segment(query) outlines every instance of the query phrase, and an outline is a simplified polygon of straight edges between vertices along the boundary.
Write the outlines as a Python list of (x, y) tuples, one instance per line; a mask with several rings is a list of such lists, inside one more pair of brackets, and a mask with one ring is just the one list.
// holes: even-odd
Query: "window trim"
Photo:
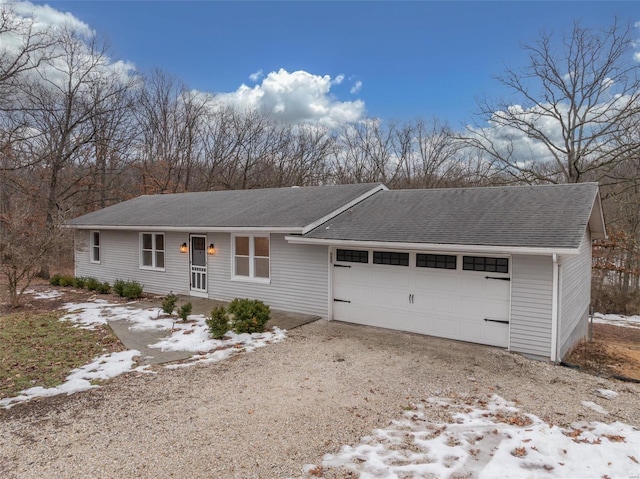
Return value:
[[(506, 275), (509, 276), (511, 268), (510, 263), (511, 263), (509, 257), (499, 256), (476, 255), (470, 254), (462, 255), (461, 267), (463, 272), (480, 273), (486, 273)], [(497, 271), (497, 261), (496, 264), (496, 271), (490, 271), (486, 269), (486, 260), (487, 258), (499, 260), (506, 260), (507, 264), (507, 271)], [(465, 269), (465, 258), (484, 258), (484, 269), (480, 270), (474, 269)]]
[[(411, 263), (410, 259), (410, 253), (402, 251), (388, 251), (374, 250), (372, 256), (372, 264), (378, 265), (393, 266), (398, 266), (409, 267)], [(384, 258), (386, 254), (389, 255), (389, 262), (383, 261), (376, 261), (376, 256), (380, 259)], [(393, 263), (393, 255), (398, 255), (397, 257), (400, 262), (401, 257), (403, 262)], [(406, 264), (404, 264), (404, 260), (406, 257)]]
[[(90, 262), (94, 264), (101, 264), (102, 253), (101, 242), (102, 244), (101, 237), (101, 232), (98, 230), (90, 230)], [(98, 246), (94, 242), (94, 236), (97, 232), (98, 236)], [(98, 251), (98, 260), (96, 260), (94, 255), (96, 247)]]
[[(336, 261), (339, 262), (353, 263), (362, 264), (369, 264), (369, 250), (358, 250), (350, 248), (336, 248)], [(350, 255), (351, 259), (339, 259), (339, 252), (350, 252), (349, 257)], [(354, 259), (354, 255), (351, 253), (358, 253), (359, 260)], [(366, 261), (360, 261), (362, 258), (362, 253), (365, 253)]]
[[(166, 267), (166, 236), (164, 232), (139, 232), (139, 265), (140, 269), (156, 271), (165, 271)], [(144, 250), (145, 251), (152, 251), (152, 265), (143, 265), (143, 237), (146, 233), (152, 236), (152, 246), (151, 250)], [(165, 266), (161, 267), (156, 267), (156, 255), (158, 251), (162, 251), (164, 256), (164, 262)], [(156, 249), (156, 236), (163, 236), (163, 244), (164, 248), (161, 250)]]
[[(416, 268), (438, 269), (442, 270), (453, 271), (458, 271), (458, 255), (447, 254), (433, 253), (416, 253), (415, 260), (415, 264)], [(427, 264), (429, 256), (435, 256), (435, 266), (428, 266)], [(438, 266), (438, 256), (444, 257), (444, 267)], [(419, 259), (417, 258), (420, 256), (424, 256), (425, 265), (419, 265), (418, 263)], [(448, 261), (449, 258), (453, 258), (453, 263), (454, 267), (452, 268), (447, 267)]]
[[(236, 281), (267, 284), (271, 284), (271, 277), (272, 273), (271, 268), (272, 261), (271, 244), (271, 234), (231, 233), (231, 280)], [(249, 276), (240, 275), (236, 274), (236, 244), (236, 238), (245, 237), (249, 238)], [(255, 258), (267, 258), (269, 261), (269, 269), (267, 278), (255, 276)], [(268, 238), (269, 255), (268, 257), (255, 255), (255, 238)], [(244, 254), (240, 256), (246, 257)]]

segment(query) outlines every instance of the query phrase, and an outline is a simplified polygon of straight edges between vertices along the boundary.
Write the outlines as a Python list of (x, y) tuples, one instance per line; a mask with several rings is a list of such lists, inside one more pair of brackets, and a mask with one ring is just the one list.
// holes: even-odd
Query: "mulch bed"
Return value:
[(573, 364), (588, 372), (604, 377), (621, 376), (633, 379), (640, 380), (640, 328), (630, 328), (604, 324), (593, 324), (593, 341), (585, 341), (579, 344), (564, 360), (568, 363)]

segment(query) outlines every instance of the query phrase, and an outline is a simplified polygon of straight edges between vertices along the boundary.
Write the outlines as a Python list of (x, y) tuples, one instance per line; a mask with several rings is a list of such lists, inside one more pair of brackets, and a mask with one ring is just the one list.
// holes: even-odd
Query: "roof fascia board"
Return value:
[(302, 234), (305, 234), (321, 225), (357, 204), (368, 198), (379, 191), (388, 191), (388, 188), (384, 184), (380, 184), (346, 204), (302, 228)]
[(554, 254), (563, 255), (577, 255), (579, 251), (577, 248), (561, 248), (527, 247), (501, 246), (477, 245), (441, 244), (419, 243), (390, 242), (370, 241), (338, 240), (307, 238), (302, 238), (298, 236), (286, 236), (285, 240), (293, 244), (302, 244), (334, 246), (369, 248), (400, 249), (433, 251), (452, 252), (468, 252), (502, 254), (545, 255), (550, 255)]
[(302, 228), (298, 227), (213, 227), (191, 226), (182, 226), (178, 227), (172, 226), (153, 226), (143, 225), (131, 226), (95, 225), (79, 225), (67, 224), (62, 226), (69, 229), (111, 230), (136, 231), (155, 231), (196, 232), (252, 232), (271, 233), (294, 234), (302, 234)]
[(588, 222), (592, 235), (592, 239), (606, 239), (608, 238), (600, 193), (598, 189), (592, 205)]

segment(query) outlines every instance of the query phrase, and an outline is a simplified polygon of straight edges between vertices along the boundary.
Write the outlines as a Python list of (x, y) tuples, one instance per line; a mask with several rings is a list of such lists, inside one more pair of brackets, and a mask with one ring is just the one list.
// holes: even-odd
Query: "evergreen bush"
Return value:
[(218, 306), (212, 310), (211, 317), (206, 320), (206, 324), (208, 325), (211, 336), (216, 339), (221, 339), (231, 328), (229, 322), (229, 318), (225, 309), (224, 306)]
[(181, 318), (183, 322), (186, 322), (189, 315), (191, 314), (192, 310), (192, 303), (188, 302), (189, 303), (186, 303), (178, 309), (178, 314), (180, 318)]
[(256, 333), (263, 332), (267, 323), (270, 318), (270, 307), (258, 300), (242, 299), (236, 298), (230, 304), (227, 309), (228, 315), (232, 318), (231, 321), (233, 329), (237, 334), (248, 333)]
[(176, 295), (172, 293), (169, 293), (169, 294), (165, 296), (162, 302), (162, 309), (164, 313), (170, 315), (173, 313), (176, 303), (178, 299)]

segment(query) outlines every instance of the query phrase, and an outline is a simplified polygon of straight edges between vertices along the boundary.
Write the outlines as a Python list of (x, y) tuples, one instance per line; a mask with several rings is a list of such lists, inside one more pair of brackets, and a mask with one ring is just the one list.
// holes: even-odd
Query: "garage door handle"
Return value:
[(506, 277), (497, 277), (485, 276), (485, 279), (492, 279), (497, 280), (510, 281), (510, 278)]
[(336, 302), (351, 303), (351, 301), (347, 300), (340, 299), (334, 298), (333, 301)]
[(484, 321), (487, 322), (493, 322), (505, 324), (509, 324), (509, 321), (507, 320), (495, 320), (497, 319), (484, 318)]
[(334, 267), (350, 268), (352, 267), (349, 265), (334, 264)]

